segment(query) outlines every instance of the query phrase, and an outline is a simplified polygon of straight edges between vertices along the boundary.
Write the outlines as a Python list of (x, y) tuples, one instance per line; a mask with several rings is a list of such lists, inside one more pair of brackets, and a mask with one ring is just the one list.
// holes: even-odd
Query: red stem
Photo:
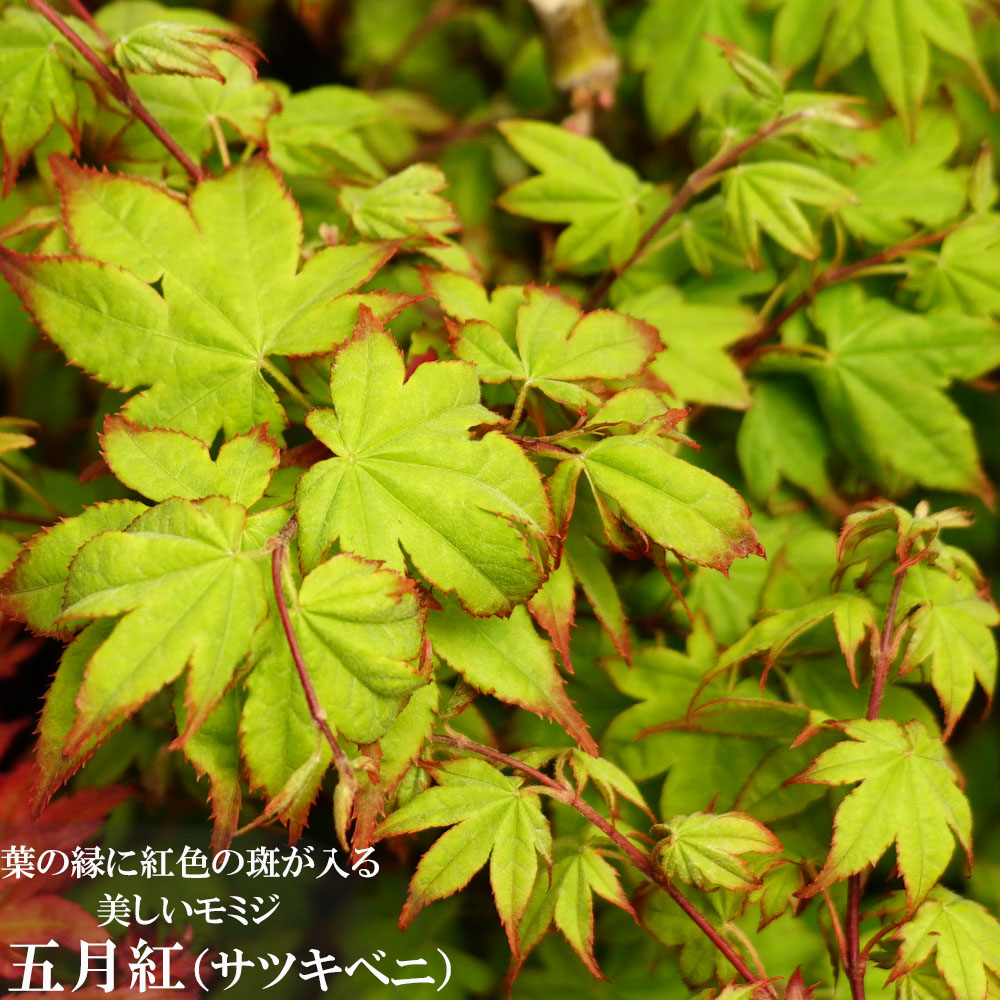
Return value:
[[(896, 633), (895, 622), (900, 595), (907, 571), (907, 561), (913, 544), (910, 540), (903, 547), (899, 555), (900, 562), (887, 608), (886, 616), (879, 642), (877, 658), (873, 668), (872, 683), (866, 714), (868, 721), (878, 719), (891, 666), (896, 654)], [(862, 954), (860, 947), (860, 914), (862, 891), (862, 872), (849, 876), (848, 883), (847, 916), (847, 953), (846, 970), (850, 983), (853, 1000), (865, 1000), (864, 978), (870, 944)]]
[[(760, 979), (735, 950), (653, 862), (607, 820), (577, 795), (576, 791), (516, 758), (494, 749), (457, 736), (433, 735), (434, 741), (471, 752), (509, 766), (534, 779), (554, 792), (554, 797), (573, 808), (582, 816), (598, 828), (624, 852), (637, 870), (669, 895), (727, 959), (747, 983), (759, 983)], [(767, 995), (774, 998), (774, 990), (767, 984)]]
[(618, 278), (641, 258), (660, 230), (720, 173), (737, 162), (743, 154), (787, 126), (806, 117), (806, 112), (796, 112), (765, 125), (760, 130), (727, 151), (721, 152), (691, 174), (684, 183), (673, 200), (643, 235), (630, 257), (621, 265), (606, 272), (588, 297), (585, 308), (589, 310), (597, 307)]
[(53, 519), (20, 512), (2, 510), (0, 513), (0, 521), (7, 520), (46, 526), (54, 523)]
[(271, 561), (272, 581), (275, 598), (281, 622), (286, 638), (312, 718), (330, 746), (341, 779), (351, 780), (347, 776), (353, 777), (353, 769), (345, 753), (328, 724), (326, 712), (320, 703), (307, 670), (288, 611), (281, 578), (289, 540), (298, 528), (294, 517), (275, 538)]
[(195, 184), (205, 176), (200, 168), (154, 118), (131, 87), (116, 76), (94, 51), (73, 29), (58, 12), (53, 9), (45, 0), (28, 0), (29, 4), (47, 19), (87, 61), (99, 75), (113, 96), (139, 119), (180, 164)]

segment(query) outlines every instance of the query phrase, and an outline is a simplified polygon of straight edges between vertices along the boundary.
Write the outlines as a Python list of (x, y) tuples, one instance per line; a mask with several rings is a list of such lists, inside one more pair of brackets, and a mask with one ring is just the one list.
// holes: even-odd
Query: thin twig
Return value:
[(58, 519), (63, 516), (63, 512), (20, 475), (0, 460), (0, 477), (6, 478), (27, 495), (54, 513)]
[(790, 124), (807, 117), (808, 112), (802, 111), (774, 120), (749, 137), (730, 149), (721, 151), (704, 165), (690, 174), (672, 201), (641, 237), (635, 249), (623, 264), (606, 272), (589, 295), (585, 308), (589, 310), (596, 308), (619, 277), (641, 258), (662, 228), (698, 194), (717, 178), (719, 174), (733, 165), (748, 151)]
[(282, 582), (282, 570), (287, 554), (289, 541), (297, 529), (297, 522), (293, 518), (273, 541), (271, 565), (273, 590), (282, 626), (312, 718), (330, 746), (336, 766), (342, 780), (356, 779), (350, 762), (328, 723), (326, 711), (320, 703), (307, 670), (288, 610)]
[(113, 44), (110, 39), (96, 21), (89, 10), (81, 0), (68, 0), (69, 5), (97, 36), (107, 51), (112, 50)]
[(734, 357), (745, 364), (751, 360), (758, 347), (777, 333), (786, 321), (811, 302), (820, 291), (849, 280), (860, 273), (900, 257), (912, 250), (942, 242), (956, 227), (949, 227), (948, 229), (912, 238), (862, 260), (845, 265), (830, 267), (820, 273), (810, 286), (760, 329), (737, 343), (733, 350)]
[(511, 767), (532, 778), (553, 792), (553, 797), (574, 809), (582, 816), (599, 829), (623, 851), (638, 871), (670, 896), (725, 957), (747, 983), (760, 984), (770, 998), (776, 995), (769, 983), (763, 983), (742, 957), (719, 932), (694, 906), (672, 882), (665, 873), (609, 822), (580, 797), (575, 790), (512, 756), (459, 736), (433, 735), (432, 740), (488, 758)]
[(49, 21), (96, 71), (113, 96), (139, 119), (178, 162), (196, 184), (205, 176), (201, 169), (155, 119), (132, 88), (116, 76), (97, 54), (45, 0), (28, 0), (29, 4)]
[(380, 68), (366, 90), (379, 90), (391, 81), (398, 67), (414, 48), (436, 27), (449, 19), (461, 10), (461, 5), (451, 0), (443, 0), (436, 4), (404, 39), (388, 60)]
[(6, 520), (45, 526), (53, 524), (53, 518), (46, 518), (35, 515), (14, 511), (0, 510), (0, 521)]
[(860, 954), (859, 936), (860, 926), (861, 873), (849, 876), (846, 922), (847, 952), (846, 973), (850, 984), (852, 1000), (865, 1000), (864, 974), (867, 962)]

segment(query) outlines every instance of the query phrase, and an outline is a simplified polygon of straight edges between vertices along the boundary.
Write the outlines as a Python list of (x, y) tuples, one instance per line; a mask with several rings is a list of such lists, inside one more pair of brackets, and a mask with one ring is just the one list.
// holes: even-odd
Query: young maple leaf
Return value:
[(589, 403), (599, 403), (599, 397), (581, 384), (591, 380), (620, 380), (639, 373), (662, 347), (657, 330), (643, 321), (609, 310), (598, 310), (584, 315), (577, 303), (551, 288), (529, 286), (525, 291), (525, 303), (518, 309), (514, 344), (509, 343), (495, 326), (482, 320), (472, 320), (451, 329), (452, 347), (459, 358), (475, 363), (481, 380), (490, 383), (513, 381), (522, 383), (525, 388), (535, 387), (553, 400), (581, 410)]
[[(146, 425), (184, 431), (210, 442), (220, 428), (229, 436), (263, 425), (280, 432), (285, 413), (265, 373), (281, 386), (290, 383), (270, 357), (327, 352), (350, 336), (361, 302), (386, 319), (411, 301), (409, 296), (375, 292), (352, 294), (390, 258), (395, 248), (385, 242), (323, 248), (300, 268), (302, 219), (273, 167), (259, 157), (196, 186), (187, 205), (147, 182), (77, 167), (65, 159), (53, 158), (53, 169), (63, 196), (64, 225), (78, 256), (47, 257), (0, 250), (0, 267), (38, 323), (74, 363), (121, 390), (150, 386), (127, 403), (125, 414)], [(152, 285), (161, 282), (162, 296)]]
[(885, 719), (856, 721), (836, 724), (851, 739), (840, 742), (820, 755), (795, 781), (835, 785), (861, 782), (837, 808), (831, 850), (817, 878), (797, 894), (807, 899), (831, 884), (874, 864), (892, 843), (896, 844), (897, 860), (911, 911), (920, 904), (945, 870), (957, 839), (971, 860), (971, 813), (968, 801), (957, 786), (957, 778), (942, 740), (931, 735), (921, 722), (914, 720), (903, 726)]
[(118, 39), (114, 47), (114, 61), (126, 72), (149, 74), (171, 74), (210, 78), (224, 84), (226, 78), (210, 57), (213, 51), (225, 51), (239, 59), (256, 74), (255, 63), (263, 54), (247, 38), (235, 32), (218, 28), (200, 27), (162, 21), (154, 21), (139, 26)]
[(655, 846), (654, 856), (668, 877), (704, 889), (724, 888), (733, 891), (748, 891), (761, 885), (759, 879), (742, 855), (779, 853), (783, 848), (777, 838), (760, 822), (739, 811), (718, 814), (702, 813), (674, 817), (665, 827), (668, 836)]
[(551, 859), (551, 833), (535, 792), (521, 787), (524, 780), (505, 775), (484, 761), (470, 758), (447, 762), (434, 770), (440, 784), (418, 795), (380, 824), (375, 833), (378, 839), (440, 826), (451, 826), (422, 857), (413, 876), (399, 923), (404, 929), (427, 903), (448, 896), (464, 887), (478, 870), (490, 861), (490, 877), (495, 903), (513, 953), (519, 953), (518, 926), (535, 883), (539, 853), (548, 863)]

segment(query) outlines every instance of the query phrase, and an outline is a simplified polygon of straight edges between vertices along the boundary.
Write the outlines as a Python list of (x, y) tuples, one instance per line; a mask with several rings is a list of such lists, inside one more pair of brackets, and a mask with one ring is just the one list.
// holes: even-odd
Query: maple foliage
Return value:
[[(1000, 17), (986, 0), (649, 0), (455, 4), (404, 0), (235, 5), (228, 14), (123, 0), (65, 17), (43, 0), (25, 0), (0, 15), (0, 391), (0, 682), (26, 686), (51, 677), (37, 721), (34, 762), (0, 775), (0, 835), (42, 850), (91, 839), (131, 778), (171, 805), (207, 795), (216, 852), (257, 826), (382, 852), (386, 868), (343, 933), (427, 933), (455, 953), (456, 996), (801, 999), (994, 1000), (1000, 993), (995, 743), (996, 576), (1000, 238), (994, 120)], [(95, 920), (51, 878), (0, 881), (0, 977), (17, 979), (11, 934), (95, 941)], [(325, 76), (270, 31), (297, 18)], [(0, 750), (19, 732), (4, 722)]]

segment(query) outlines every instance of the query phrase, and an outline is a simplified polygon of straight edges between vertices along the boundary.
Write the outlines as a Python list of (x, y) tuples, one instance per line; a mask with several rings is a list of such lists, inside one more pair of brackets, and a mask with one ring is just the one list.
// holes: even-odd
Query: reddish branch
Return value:
[(609, 822), (580, 797), (575, 790), (512, 756), (459, 736), (434, 735), (431, 740), (474, 753), (510, 767), (532, 778), (548, 789), (556, 799), (571, 807), (600, 830), (624, 852), (638, 871), (670, 896), (732, 965), (747, 983), (756, 984), (773, 1000), (777, 996), (769, 983), (762, 982), (760, 976), (756, 975), (743, 958), (719, 932), (694, 906), (670, 880), (662, 870)]
[(865, 259), (844, 265), (830, 267), (820, 273), (810, 286), (756, 332), (736, 344), (733, 353), (735, 358), (745, 364), (749, 362), (758, 348), (780, 330), (786, 321), (811, 302), (819, 292), (827, 288), (847, 281), (868, 270), (896, 259), (913, 250), (941, 242), (953, 231), (954, 226), (944, 230), (912, 238), (894, 246), (885, 249)]
[(81, 0), (68, 0), (69, 5), (76, 13), (90, 28), (98, 37), (107, 50), (111, 50), (113, 46), (111, 40), (97, 23), (89, 10)]
[(789, 125), (807, 117), (807, 112), (802, 111), (780, 118), (764, 126), (757, 132), (730, 149), (722, 151), (689, 176), (672, 201), (642, 236), (634, 251), (623, 264), (606, 272), (590, 294), (586, 306), (588, 310), (596, 308), (619, 277), (642, 257), (663, 227), (697, 195), (716, 179), (722, 172), (732, 166), (748, 151)]
[[(899, 600), (907, 572), (912, 544), (911, 540), (905, 543), (899, 554), (900, 563), (896, 570), (894, 584), (887, 607), (886, 616), (878, 644), (866, 717), (870, 721), (878, 718), (890, 670), (898, 650), (899, 638), (896, 627), (896, 619)], [(846, 924), (847, 948), (846, 972), (850, 983), (853, 1000), (865, 1000), (864, 978), (868, 955), (874, 942), (870, 942), (863, 952), (860, 947), (860, 911), (862, 891), (862, 872), (849, 876), (848, 883), (847, 914)]]
[(125, 82), (114, 74), (101, 58), (45, 0), (28, 0), (29, 4), (49, 21), (96, 71), (112, 95), (144, 124), (185, 170), (194, 183), (203, 179), (203, 172), (151, 114), (133, 89)]
[(341, 780), (351, 781), (354, 777), (354, 771), (345, 753), (328, 723), (326, 712), (319, 700), (305, 664), (289, 613), (284, 593), (282, 578), (283, 567), (287, 556), (288, 544), (297, 529), (297, 521), (293, 518), (273, 540), (271, 565), (273, 590), (282, 626), (307, 702), (311, 716), (330, 746)]

